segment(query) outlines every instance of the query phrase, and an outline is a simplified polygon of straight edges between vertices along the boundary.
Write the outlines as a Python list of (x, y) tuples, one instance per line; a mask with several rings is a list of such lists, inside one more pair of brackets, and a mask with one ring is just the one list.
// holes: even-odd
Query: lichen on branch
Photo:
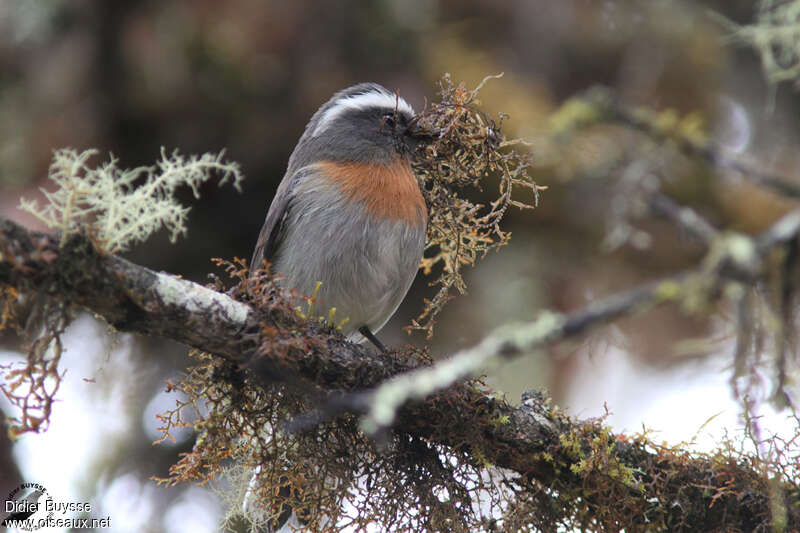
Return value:
[(195, 198), (199, 198), (199, 187), (217, 173), (221, 174), (220, 185), (230, 181), (239, 190), (243, 175), (237, 163), (223, 161), (224, 152), (183, 157), (177, 150), (169, 154), (162, 147), (160, 160), (154, 165), (127, 169), (120, 169), (113, 154), (108, 161), (97, 166), (89, 166), (89, 160), (99, 152), (93, 148), (82, 152), (71, 149), (56, 150), (47, 176), (58, 186), (53, 192), (41, 188), (47, 202), (40, 207), (36, 201), (20, 198), (20, 208), (34, 215), (49, 227), (61, 231), (62, 245), (70, 235), (86, 227), (97, 246), (106, 251), (114, 253), (126, 250), (134, 243), (144, 241), (153, 233), (165, 226), (170, 233), (170, 239), (174, 242), (180, 234), (186, 234), (186, 223), (189, 207), (182, 206), (173, 195), (180, 185), (191, 187)]
[[(223, 161), (224, 152), (185, 157), (175, 151), (170, 155), (162, 148), (161, 157), (155, 165), (126, 169), (120, 169), (113, 154), (107, 162), (92, 167), (90, 161), (99, 151), (92, 149), (81, 152), (71, 149), (55, 150), (48, 176), (58, 187), (54, 190), (41, 189), (46, 201), (41, 207), (35, 200), (20, 199), (20, 208), (32, 214), (49, 227), (58, 230), (60, 239), (57, 249), (47, 249), (47, 240), (38, 239), (36, 255), (51, 267), (57, 267), (59, 276), (49, 284), (26, 283), (24, 287), (0, 286), (0, 331), (16, 325), (24, 340), (25, 360), (0, 365), (0, 391), (19, 414), (9, 417), (9, 432), (12, 437), (28, 432), (44, 431), (49, 425), (51, 412), (63, 371), (58, 369), (62, 350), (61, 335), (72, 319), (72, 301), (63, 295), (63, 281), (82, 271), (82, 267), (61, 260), (63, 254), (72, 257), (121, 252), (166, 226), (172, 241), (185, 232), (189, 208), (181, 205), (175, 197), (176, 189), (187, 185), (198, 198), (200, 186), (216, 174), (221, 175), (220, 185), (230, 181), (239, 190), (243, 175), (237, 163)], [(0, 260), (16, 264), (15, 256), (25, 256), (21, 242), (7, 243), (0, 247)], [(18, 301), (25, 297), (31, 309), (24, 329), (17, 324), (16, 309)], [(163, 297), (169, 287), (168, 283), (157, 292)], [(80, 238), (88, 234), (91, 244)]]

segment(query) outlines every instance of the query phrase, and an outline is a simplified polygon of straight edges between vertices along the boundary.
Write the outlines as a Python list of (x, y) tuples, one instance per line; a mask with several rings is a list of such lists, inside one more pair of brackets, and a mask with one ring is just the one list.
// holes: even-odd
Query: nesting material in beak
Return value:
[[(501, 130), (503, 114), (498, 121), (479, 109), (478, 92), (487, 81), (498, 76), (487, 77), (473, 90), (467, 90), (464, 84), (455, 85), (446, 74), (440, 83), (440, 102), (431, 103), (417, 115), (407, 129), (407, 137), (414, 140), (412, 164), (429, 212), (426, 253), (421, 265), (426, 274), (431, 273), (435, 265), (442, 263), (441, 275), (433, 284), (439, 285), (439, 291), (413, 323), (410, 329), (421, 329), (432, 335), (434, 319), (446, 302), (454, 296), (453, 289), (463, 294), (466, 288), (459, 269), (464, 265), (473, 265), (477, 259), (508, 242), (510, 234), (500, 229), (500, 222), (509, 206), (532, 208), (538, 204), (538, 193), (541, 189), (527, 173), (530, 155), (523, 141), (505, 139)], [(499, 179), (498, 197), (487, 205), (473, 203), (465, 197), (464, 191), (469, 188), (481, 190), (487, 185), (495, 186)]]

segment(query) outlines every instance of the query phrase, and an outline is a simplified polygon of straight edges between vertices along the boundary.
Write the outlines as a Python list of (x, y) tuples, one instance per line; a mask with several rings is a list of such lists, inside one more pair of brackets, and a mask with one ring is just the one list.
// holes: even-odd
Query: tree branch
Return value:
[(791, 198), (800, 198), (800, 184), (790, 181), (783, 177), (760, 170), (756, 165), (749, 164), (727, 154), (724, 149), (710, 142), (699, 142), (695, 139), (688, 138), (683, 136), (667, 135), (654, 124), (649, 113), (640, 110), (627, 108), (616, 101), (611, 92), (599, 87), (589, 91), (589, 98), (613, 120), (639, 130), (656, 139), (662, 139), (668, 136), (677, 143), (679, 149), (685, 154), (706, 161), (712, 168), (729, 171), (738, 174), (744, 179), (762, 187), (770, 189), (776, 193)]
[[(770, 523), (774, 505), (793, 511), (800, 503), (798, 487), (782, 484), (777, 492), (765, 471), (732, 458), (721, 460), (674, 453), (644, 439), (630, 440), (613, 435), (597, 421), (577, 422), (558, 411), (540, 394), (525, 393), (521, 407), (514, 407), (470, 383), (457, 382), (432, 394), (406, 394), (406, 398), (422, 398), (399, 409), (392, 429), (396, 434), (420, 437), (441, 445), (469, 449), (489, 463), (518, 473), (523, 484), (560, 495), (577, 494), (601, 513), (626, 519), (631, 528), (645, 527), (654, 517), (674, 531), (749, 529), (747, 524)], [(60, 249), (57, 237), (28, 230), (0, 217), (0, 284), (12, 285), (21, 292), (34, 291), (92, 310), (121, 331), (166, 337), (235, 361), (270, 379), (291, 380), (328, 392), (364, 391), (404, 372), (431, 372), (417, 368), (426, 364), (406, 351), (378, 355), (335, 334), (328, 335), (327, 343), (291, 360), (257, 357), (264, 330), (249, 306), (194, 283), (136, 265), (114, 255), (98, 253), (84, 235), (71, 236)], [(472, 372), (481, 353), (504, 359), (585, 331), (589, 328), (667, 299), (686, 274), (664, 281), (595, 302), (583, 310), (567, 315), (547, 315), (524, 328), (504, 329), (494, 333), (476, 347), (457, 356)], [(800, 210), (787, 215), (755, 240), (738, 235), (708, 270), (726, 279), (757, 276), (759, 255), (795, 237), (800, 227)], [(587, 457), (617, 464), (617, 477), (593, 467)], [(608, 495), (609, 486), (625, 497), (606, 504), (601, 494)], [(789, 512), (787, 531), (800, 528), (800, 518)], [(411, 373), (390, 383), (406, 383)], [(446, 365), (437, 371), (450, 371)]]
[(657, 192), (651, 195), (649, 203), (654, 212), (668, 219), (697, 239), (707, 245), (715, 239), (719, 233), (717, 229), (691, 208), (686, 206), (680, 205), (668, 196), (660, 192)]
[[(374, 433), (392, 424), (397, 410), (409, 400), (418, 400), (463, 378), (474, 375), (489, 365), (520, 356), (565, 338), (575, 336), (590, 328), (668, 301), (681, 301), (688, 291), (704, 291), (711, 300), (723, 295), (722, 285), (732, 280), (754, 282), (764, 268), (765, 255), (773, 248), (795, 238), (800, 230), (800, 209), (789, 213), (756, 238), (733, 234), (717, 239), (700, 269), (688, 271), (593, 302), (583, 309), (566, 315), (545, 311), (533, 322), (499, 327), (477, 345), (436, 364), (433, 369), (422, 368), (397, 377), (382, 385), (372, 393), (375, 401), (365, 402), (371, 406), (363, 425), (366, 431)], [(711, 239), (717, 232), (691, 210), (684, 211), (676, 204), (668, 204), (665, 196), (660, 205), (667, 207), (678, 223), (695, 228), (697, 232)]]

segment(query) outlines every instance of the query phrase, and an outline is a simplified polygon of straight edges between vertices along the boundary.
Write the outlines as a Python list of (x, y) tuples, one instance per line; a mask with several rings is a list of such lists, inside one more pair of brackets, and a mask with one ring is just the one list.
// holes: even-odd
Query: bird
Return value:
[(411, 286), (423, 255), (428, 214), (426, 204), (412, 169), (411, 159), (417, 145), (427, 134), (415, 127), (415, 111), (403, 98), (376, 83), (359, 83), (336, 93), (314, 113), (289, 158), (286, 172), (270, 205), (249, 266), (253, 272), (268, 261), (280, 284), (307, 296), (314, 295), (314, 308), (327, 317), (333, 308), (343, 333), (353, 342), (371, 341), (383, 353), (385, 348), (375, 335), (396, 311)]
[[(313, 114), (289, 158), (287, 168), (270, 205), (251, 260), (250, 269), (254, 272), (268, 261), (278, 284), (307, 296), (314, 295), (314, 308), (323, 316), (329, 316), (332, 309), (344, 335), (354, 342), (370, 341), (383, 353), (385, 348), (375, 335), (395, 312), (405, 297), (416, 275), (424, 250), (428, 216), (426, 204), (412, 169), (412, 158), (417, 145), (431, 134), (418, 127), (414, 110), (403, 98), (376, 83), (360, 83), (337, 92)], [(266, 527), (266, 531), (284, 531), (302, 525), (303, 521), (288, 505), (279, 504), (277, 515), (267, 519), (268, 512), (255, 506), (255, 494), (260, 482), (260, 467), (256, 467), (242, 505), (245, 515)]]

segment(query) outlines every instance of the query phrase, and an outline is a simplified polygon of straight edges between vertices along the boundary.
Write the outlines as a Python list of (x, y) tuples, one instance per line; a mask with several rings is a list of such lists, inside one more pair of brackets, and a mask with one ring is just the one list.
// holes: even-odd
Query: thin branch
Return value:
[(601, 118), (623, 124), (638, 130), (655, 139), (669, 139), (675, 142), (679, 150), (689, 156), (696, 157), (705, 161), (714, 169), (725, 170), (738, 174), (744, 179), (753, 183), (770, 189), (779, 194), (793, 198), (800, 198), (800, 183), (792, 182), (781, 176), (760, 170), (759, 168), (725, 152), (723, 148), (709, 141), (699, 141), (686, 136), (670, 134), (661, 130), (653, 120), (650, 113), (628, 108), (618, 102), (611, 91), (602, 87), (595, 87), (587, 92), (585, 98), (588, 103), (596, 108)]
[(713, 241), (719, 234), (718, 230), (694, 210), (686, 206), (680, 205), (668, 196), (662, 193), (654, 193), (649, 199), (651, 208), (657, 213), (667, 218), (699, 240), (707, 245)]
[[(523, 324), (502, 326), (487, 336), (476, 346), (459, 352), (429, 368), (422, 368), (394, 378), (373, 392), (374, 400), (361, 426), (368, 432), (375, 433), (391, 426), (400, 407), (409, 401), (421, 399), (463, 378), (477, 374), (488, 366), (522, 355), (565, 338), (579, 334), (590, 328), (639, 311), (643, 308), (667, 301), (680, 299), (686, 290), (685, 284), (687, 280), (691, 283), (690, 290), (697, 290), (698, 280), (711, 297), (720, 297), (722, 284), (731, 280), (754, 280), (761, 271), (765, 254), (773, 248), (796, 238), (800, 228), (800, 208), (786, 215), (755, 239), (737, 233), (717, 240), (699, 269), (674, 275), (655, 283), (593, 302), (582, 310), (567, 315), (543, 311), (535, 321)], [(698, 217), (688, 217), (694, 230), (710, 236), (714, 230)], [(678, 206), (669, 206), (679, 220), (687, 218), (678, 210)]]
[(521, 324), (507, 324), (496, 329), (475, 346), (461, 351), (429, 368), (421, 368), (394, 378), (371, 392), (370, 410), (362, 421), (362, 429), (374, 434), (392, 425), (399, 408), (407, 402), (421, 399), (462, 379), (484, 372), (489, 368), (504, 361), (528, 354), (535, 350), (563, 339), (581, 334), (590, 328), (608, 323), (622, 316), (641, 311), (645, 307), (656, 305), (675, 296), (674, 287), (685, 274), (680, 274), (673, 277), (600, 300), (596, 300), (583, 309), (568, 315), (543, 310), (533, 322)]

